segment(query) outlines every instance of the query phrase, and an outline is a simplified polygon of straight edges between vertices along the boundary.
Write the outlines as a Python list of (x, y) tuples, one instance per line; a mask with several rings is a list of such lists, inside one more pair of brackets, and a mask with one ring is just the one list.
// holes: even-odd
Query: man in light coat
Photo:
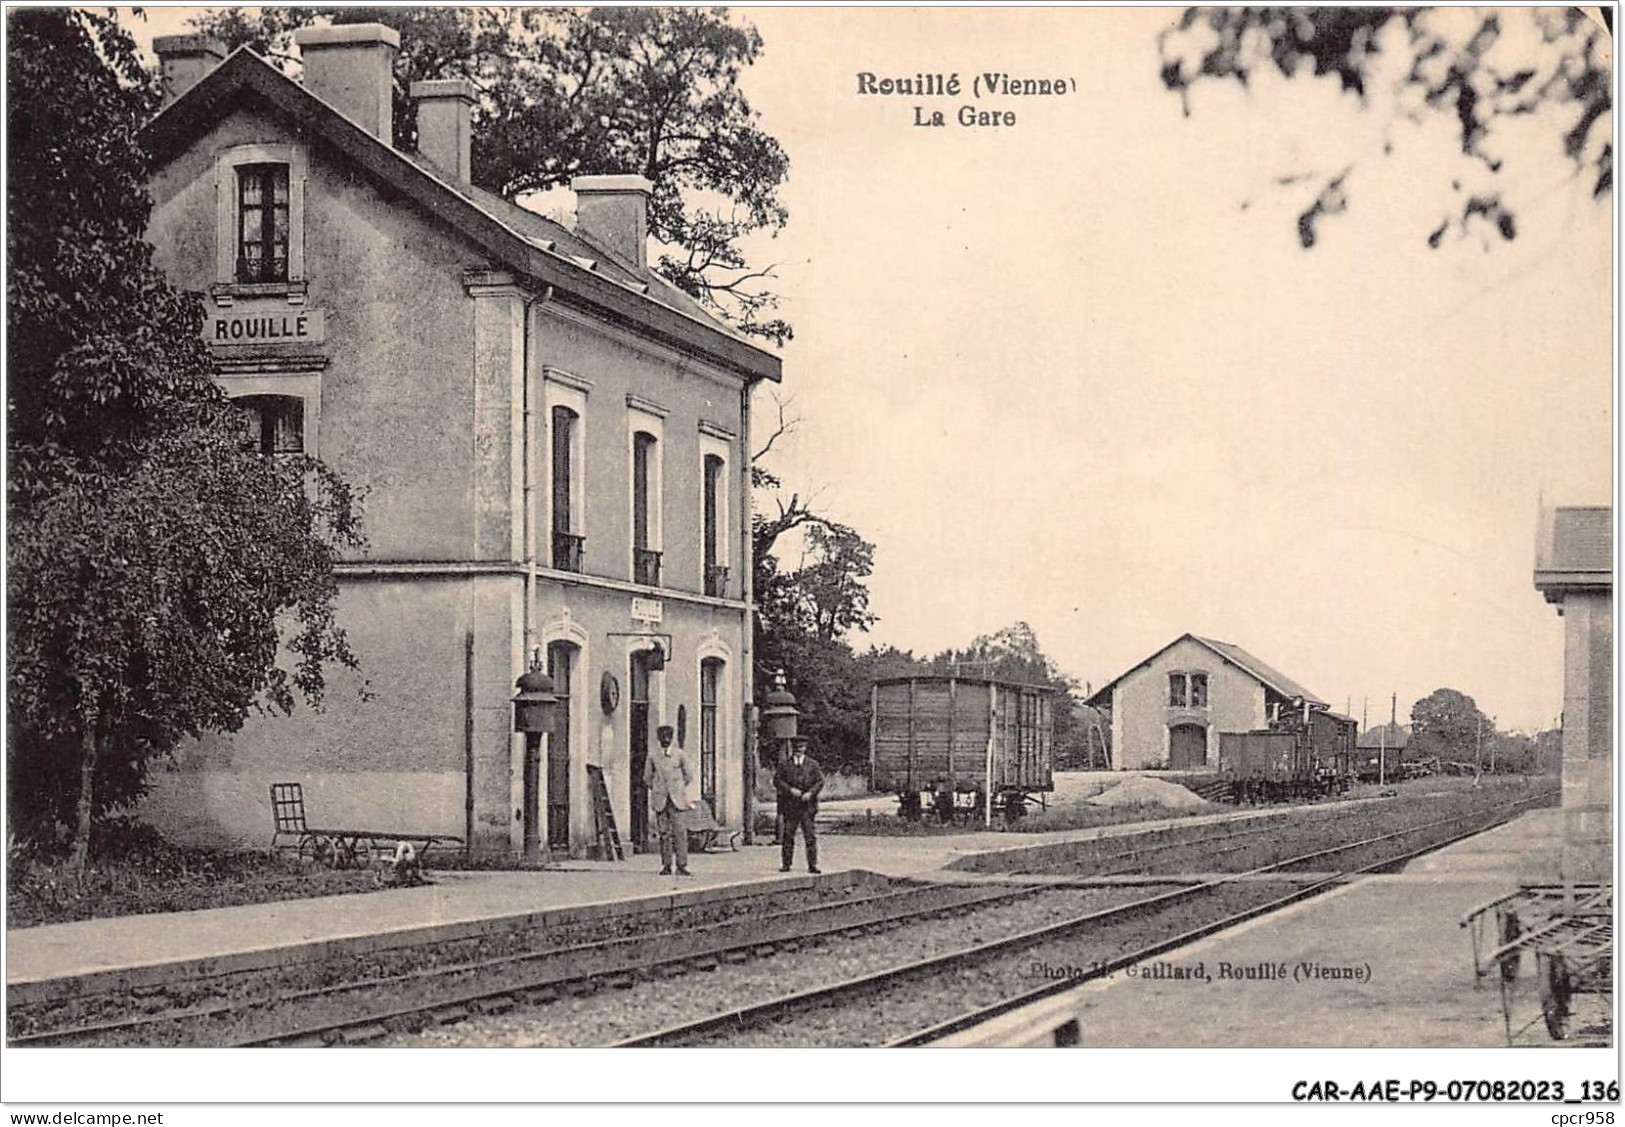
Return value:
[(693, 805), (690, 792), (696, 774), (686, 750), (672, 747), (673, 727), (663, 725), (657, 729), (658, 751), (647, 756), (645, 775), (651, 810), (655, 817), (662, 860), (662, 875), (671, 875), (674, 850), (678, 876), (689, 876), (686, 813)]

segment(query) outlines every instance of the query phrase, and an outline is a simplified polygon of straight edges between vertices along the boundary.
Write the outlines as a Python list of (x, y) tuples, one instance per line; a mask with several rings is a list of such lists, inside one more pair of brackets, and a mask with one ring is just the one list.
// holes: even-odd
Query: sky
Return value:
[[(1160, 82), (1157, 38), (1177, 9), (741, 9), (765, 43), (742, 82), (765, 127), (789, 153), (788, 228), (750, 246), (754, 262), (774, 262), (795, 338), (784, 350), (784, 386), (799, 427), (776, 444), (769, 465), (787, 484), (877, 544), (868, 641), (929, 654), (1024, 619), (1065, 672), (1098, 687), (1187, 631), (1238, 643), (1333, 703), (1375, 723), (1443, 685), (1466, 692), (1505, 729), (1549, 727), (1562, 709), (1562, 620), (1531, 586), (1538, 504), (1609, 504), (1613, 452), (1611, 244), (1615, 199), (1597, 202), (1558, 146), (1565, 120), (1533, 114), (1491, 140), (1520, 229), (1516, 241), (1453, 229), (1435, 251), (1424, 241), (1462, 191), (1487, 183), (1487, 172), (1461, 158), (1450, 120), (1399, 121), (1386, 83), (1363, 105), (1328, 79), (1199, 85), (1188, 115)], [(916, 97), (860, 93), (860, 75), (957, 74), (964, 87), (983, 72), (1065, 79), (1066, 94), (1047, 97)], [(1295, 219), (1318, 190), (1315, 181), (1347, 168), (1345, 212), (1323, 219), (1314, 249), (1299, 246)], [(1015, 113), (1015, 125), (968, 128), (955, 120), (961, 105)], [(136, 28), (139, 39), (183, 29), (185, 12), (159, 9)], [(1533, 46), (1517, 17), (1500, 46), (1509, 65)], [(945, 116), (942, 128), (914, 126), (915, 107)]]

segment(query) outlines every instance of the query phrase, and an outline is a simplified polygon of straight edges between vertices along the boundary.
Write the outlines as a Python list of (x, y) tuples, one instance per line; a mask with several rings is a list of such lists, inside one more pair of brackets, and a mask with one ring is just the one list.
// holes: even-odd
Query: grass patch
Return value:
[(259, 851), (222, 851), (180, 846), (167, 841), (150, 828), (124, 818), (100, 824), (93, 835), (91, 861), (81, 875), (69, 869), (66, 858), (21, 845), (8, 848), (6, 926), (12, 929), (83, 920), (253, 904), (374, 890), (377, 886), (376, 876), (368, 870), (335, 871), (319, 868), (283, 855)]

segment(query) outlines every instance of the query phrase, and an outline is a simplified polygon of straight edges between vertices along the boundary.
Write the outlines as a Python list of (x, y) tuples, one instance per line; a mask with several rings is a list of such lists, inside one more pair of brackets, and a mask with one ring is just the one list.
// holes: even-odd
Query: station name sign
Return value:
[(292, 343), (297, 344), (319, 344), (325, 341), (325, 311), (320, 309), (284, 309), (273, 311), (229, 308), (210, 312), (204, 322), (204, 337), (209, 344), (225, 346)]

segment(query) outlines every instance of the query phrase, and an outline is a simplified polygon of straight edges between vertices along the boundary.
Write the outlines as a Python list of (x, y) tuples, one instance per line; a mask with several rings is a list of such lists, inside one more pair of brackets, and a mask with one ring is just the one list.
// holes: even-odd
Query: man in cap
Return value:
[(651, 810), (655, 816), (662, 860), (662, 875), (671, 875), (674, 850), (678, 876), (689, 876), (686, 813), (693, 805), (689, 794), (696, 774), (686, 751), (672, 746), (674, 731), (671, 726), (663, 725), (656, 729), (660, 750), (647, 757), (645, 775)]
[(807, 739), (799, 736), (793, 738), (790, 753), (779, 764), (774, 778), (781, 828), (781, 872), (791, 871), (794, 854), (795, 834), (798, 826), (805, 842), (809, 873), (819, 873), (815, 824), (818, 800), (824, 781), (819, 763), (807, 754)]

